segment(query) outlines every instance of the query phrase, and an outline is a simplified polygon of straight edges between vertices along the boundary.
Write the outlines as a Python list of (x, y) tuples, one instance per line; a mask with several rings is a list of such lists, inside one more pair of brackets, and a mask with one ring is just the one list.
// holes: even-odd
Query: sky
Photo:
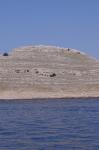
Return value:
[(76, 49), (84, 52), (90, 55), (99, 59), (99, 0), (0, 0), (0, 53), (3, 52), (8, 52), (12, 49), (18, 47), (28, 45), (53, 45), (63, 47)]

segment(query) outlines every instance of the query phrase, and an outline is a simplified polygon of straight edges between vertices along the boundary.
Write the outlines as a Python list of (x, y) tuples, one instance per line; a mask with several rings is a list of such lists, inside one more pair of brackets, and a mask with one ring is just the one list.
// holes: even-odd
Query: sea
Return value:
[(50, 99), (18, 100), (0, 100), (0, 150), (99, 150), (99, 98), (75, 99), (77, 98), (73, 99)]

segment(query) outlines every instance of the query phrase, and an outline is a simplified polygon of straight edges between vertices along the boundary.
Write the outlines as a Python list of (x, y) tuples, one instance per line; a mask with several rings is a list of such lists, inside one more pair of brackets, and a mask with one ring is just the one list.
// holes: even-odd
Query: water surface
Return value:
[(66, 100), (64, 99), (55, 99), (51, 100), (47, 99), (45, 100), (41, 99), (43, 100), (21, 100), (5, 101), (1, 100), (0, 103), (0, 150), (99, 150), (99, 99), (77, 99), (79, 100), (73, 99)]

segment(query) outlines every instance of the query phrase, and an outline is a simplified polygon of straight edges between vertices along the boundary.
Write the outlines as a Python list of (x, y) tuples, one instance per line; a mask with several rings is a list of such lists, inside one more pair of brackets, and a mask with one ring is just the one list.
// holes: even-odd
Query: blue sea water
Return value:
[(99, 150), (99, 99), (50, 99), (42, 100), (44, 99), (40, 99), (38, 100), (4, 100), (6, 101), (2, 100), (0, 102), (0, 150)]

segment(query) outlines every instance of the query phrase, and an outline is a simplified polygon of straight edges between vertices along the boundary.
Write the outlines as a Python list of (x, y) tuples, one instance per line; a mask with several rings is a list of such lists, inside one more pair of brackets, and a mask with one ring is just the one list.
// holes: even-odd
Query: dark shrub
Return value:
[(20, 70), (18, 69), (14, 71), (17, 73), (20, 73)]
[(29, 71), (29, 69), (25, 70), (24, 69), (24, 73), (30, 72)]
[(76, 74), (77, 73), (73, 73), (74, 77)]
[(69, 47), (67, 50), (70, 51)]
[(77, 54), (80, 54), (80, 52), (77, 52)]
[(34, 72), (37, 74), (40, 72), (38, 71)]
[(28, 72), (29, 72), (29, 69), (25, 70)]
[(8, 56), (8, 53), (4, 52), (6, 53), (3, 53), (3, 56)]
[(50, 74), (50, 77), (55, 77), (56, 75), (57, 74), (54, 73)]

